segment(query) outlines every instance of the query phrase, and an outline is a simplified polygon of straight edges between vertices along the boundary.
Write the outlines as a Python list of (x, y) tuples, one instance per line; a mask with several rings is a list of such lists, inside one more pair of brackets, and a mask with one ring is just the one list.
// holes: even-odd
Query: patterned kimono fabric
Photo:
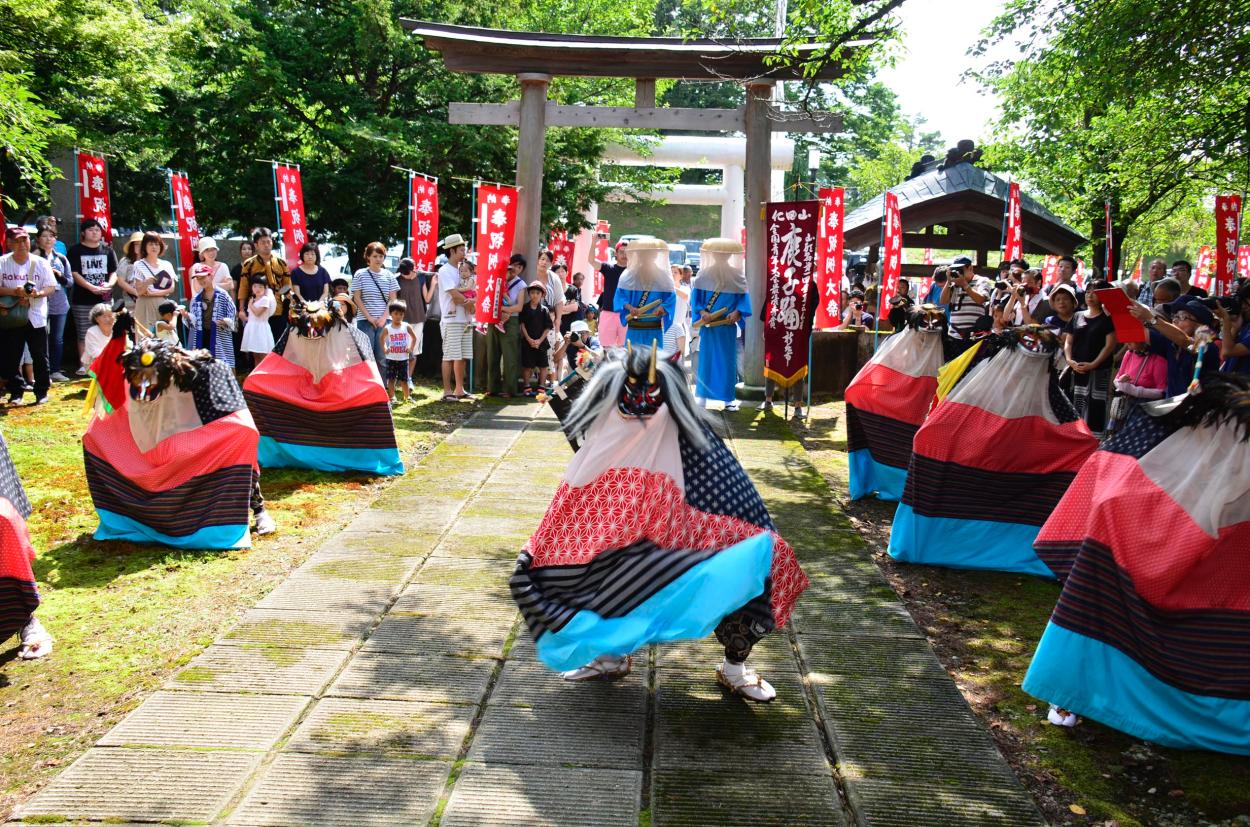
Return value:
[(1022, 344), (1004, 348), (972, 369), (934, 410), (916, 433), (903, 495), (894, 517), (889, 553), (904, 562), (1028, 573), (1053, 578), (1049, 568), (1034, 554), (1033, 544), (1041, 527), (1089, 455), (1097, 449), (1097, 442), (1058, 387), (1051, 369), (1052, 353), (1029, 351)]
[(1086, 465), (1038, 538), (1038, 552), (1063, 582), (1063, 590), (1022, 685), (1032, 695), (1135, 736), (1164, 745), (1250, 755), (1250, 488), (1250, 380), (1243, 376), (1204, 376), (1200, 391), (1181, 400), (1146, 404)]
[(942, 362), (942, 330), (938, 328), (921, 330), (909, 327), (902, 332), (892, 335), (856, 375), (845, 391), (848, 443), (849, 487), (851, 499), (859, 499), (875, 494), (880, 500), (897, 501), (902, 497), (915, 434), (924, 421), (935, 398), (938, 372)]
[(405, 469), (398, 450), (388, 396), (373, 358), (371, 344), (360, 330), (338, 323), (324, 335), (309, 339), (292, 326), (246, 379), (242, 387), (261, 434), (259, 456), (261, 466), (305, 468), (336, 472), (359, 471), (382, 475), (401, 475)]
[(152, 401), (139, 400), (131, 390), (129, 399), (108, 414), (93, 421), (82, 439), (87, 482), (100, 522), (95, 539), (159, 543), (185, 549), (229, 549), (250, 547), (249, 523), (254, 492), (258, 494), (257, 431), (230, 366), (214, 359), (198, 372), (188, 392), (171, 385)]
[(12, 462), (4, 438), (0, 434), (0, 642), (21, 631), (39, 605), (40, 600), (32, 568), (35, 553), (29, 538), (26, 521), (31, 512), (31, 507)]
[(696, 413), (679, 367), (661, 364), (663, 379), (653, 399), (679, 399), (685, 411), (677, 416), (665, 400), (645, 416), (624, 412), (620, 396), (622, 365), (627, 358), (646, 366), (645, 355), (635, 352), (612, 357), (602, 365), (578, 402), (578, 411), (595, 411), (580, 450), (574, 456), (542, 522), (519, 556), (510, 587), (535, 641), (538, 657), (553, 670), (574, 669), (602, 655), (626, 655), (650, 643), (702, 638), (714, 630), (731, 660), (743, 662), (756, 640), (788, 620), (796, 599), (809, 583), (789, 545), (778, 535), (763, 502), (734, 456)]

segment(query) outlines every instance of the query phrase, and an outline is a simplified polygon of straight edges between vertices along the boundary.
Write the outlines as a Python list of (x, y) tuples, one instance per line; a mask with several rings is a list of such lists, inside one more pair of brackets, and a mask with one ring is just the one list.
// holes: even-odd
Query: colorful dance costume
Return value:
[[(119, 357), (126, 334), (113, 338), (93, 367), (113, 410), (93, 420), (82, 438), (87, 484), (100, 521), (95, 539), (158, 543), (185, 549), (229, 549), (250, 547), (249, 518), (254, 512), (259, 520), (263, 511), (257, 463), (257, 430), (230, 366), (202, 350), (188, 352), (168, 340), (148, 339)], [(111, 375), (120, 366), (121, 384)]]
[(4, 438), (0, 434), (0, 643), (20, 631), (28, 624), (40, 601), (32, 568), (35, 553), (30, 541), (26, 523), (31, 511), (31, 506), (10, 457)]
[(1168, 746), (1250, 755), (1250, 489), (1250, 380), (1240, 374), (1204, 376), (1199, 390), (1179, 399), (1147, 404), (1087, 463), (1039, 537), (1038, 551), (1065, 585), (1022, 685), (1027, 693), (1135, 736)]
[(879, 500), (896, 501), (902, 498), (915, 435), (935, 401), (938, 370), (941, 366), (946, 323), (945, 312), (933, 305), (926, 305), (910, 312), (906, 329), (891, 336), (856, 375), (845, 391), (848, 444), (849, 486), (851, 499), (860, 499), (875, 494)]
[(974, 367), (933, 411), (916, 433), (903, 496), (894, 516), (889, 553), (903, 562), (1027, 573), (1052, 578), (1051, 570), (1034, 554), (1033, 545), (1040, 528), (1098, 443), (1059, 388), (1052, 365), (1057, 340), (1051, 331), (1034, 326), (1009, 331), (982, 345), (996, 348), (996, 353)]
[(704, 311), (712, 315), (709, 320), (700, 324), (698, 329), (699, 345), (695, 397), (733, 403), (736, 397), (737, 371), (737, 341), (738, 321), (726, 318), (736, 311), (743, 320), (751, 315), (751, 303), (744, 272), (731, 263), (731, 258), (743, 254), (742, 244), (730, 239), (708, 239), (701, 248), (703, 265), (693, 282), (691, 304), (696, 324)]
[[(553, 670), (572, 670), (598, 657), (626, 661), (625, 656), (650, 643), (700, 638), (714, 631), (727, 652), (723, 674), (738, 675), (755, 641), (786, 622), (797, 598), (809, 583), (789, 545), (777, 534), (767, 510), (741, 466), (709, 426), (708, 415), (694, 405), (680, 368), (662, 359), (657, 367), (652, 349), (612, 352), (601, 362), (565, 426), (570, 436), (585, 435), (543, 520), (518, 559), (510, 587), (536, 643), (538, 657)], [(720, 669), (717, 678), (729, 686)]]
[(337, 472), (358, 471), (382, 475), (401, 475), (405, 469), (399, 454), (387, 392), (367, 337), (350, 323), (350, 311), (342, 300), (329, 303), (292, 301), (291, 326), (242, 386), (260, 432), (259, 460), (263, 467), (295, 467)]
[[(650, 237), (642, 237), (630, 241), (627, 250), (628, 267), (621, 275), (614, 301), (619, 311), (620, 323), (626, 327), (626, 342), (638, 349), (664, 343), (664, 334), (674, 322), (676, 309), (676, 293), (668, 262), (668, 246), (664, 241)], [(624, 309), (627, 304), (634, 307), (636, 313), (632, 316)]]

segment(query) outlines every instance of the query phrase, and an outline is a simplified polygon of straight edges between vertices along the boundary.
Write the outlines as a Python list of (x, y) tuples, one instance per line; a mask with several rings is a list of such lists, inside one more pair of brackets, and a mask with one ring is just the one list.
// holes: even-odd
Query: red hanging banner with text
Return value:
[(552, 265), (564, 265), (567, 269), (565, 276), (566, 282), (572, 284), (573, 264), (575, 245), (575, 239), (570, 239), (567, 231), (554, 228), (550, 231), (548, 247), (552, 257)]
[(195, 260), (195, 252), (200, 236), (200, 230), (197, 222), (187, 174), (170, 172), (170, 183), (180, 263), (183, 271), (182, 276), (183, 294), (186, 298), (192, 296), (192, 288), (189, 275), (190, 269)]
[(821, 188), (819, 192), (820, 216), (817, 250), (817, 278), (818, 292), (815, 325), (817, 329), (837, 328), (840, 324), (841, 287), (843, 276), (843, 242), (844, 188)]
[(1006, 210), (1006, 224), (1003, 247), (1003, 260), (1012, 261), (1023, 257), (1023, 251), (1021, 217), (1021, 202), (1020, 187), (1018, 182), (1010, 182)]
[(81, 152), (76, 153), (76, 166), (80, 190), (79, 223), (93, 218), (100, 223), (103, 232), (102, 237), (106, 243), (111, 243), (113, 235), (107, 164), (103, 157)]
[(790, 387), (808, 374), (808, 350), (812, 318), (807, 304), (818, 299), (809, 293), (816, 274), (817, 249), (820, 219), (820, 201), (806, 201), (769, 203), (766, 207), (766, 241), (768, 252), (767, 293), (764, 323), (764, 374), (783, 388)]
[(1237, 273), (1237, 260), (1242, 210), (1242, 200), (1240, 195), (1218, 195), (1216, 199), (1215, 207), (1216, 221), (1215, 279), (1216, 295), (1223, 295), (1228, 292)]
[(434, 263), (437, 256), (439, 233), (439, 198), (437, 181), (416, 175), (410, 175), (410, 205), (409, 212), (411, 219), (408, 243), (408, 255), (414, 260), (416, 272), (433, 273), (436, 269)]
[(886, 192), (884, 198), (883, 235), (882, 244), (882, 272), (881, 289), (879, 293), (877, 319), (884, 315), (882, 308), (888, 308), (888, 303), (896, 294), (901, 273), (902, 255), (902, 236), (901, 217), (897, 197), (894, 193)]
[(1210, 292), (1212, 285), (1212, 277), (1213, 263), (1212, 248), (1208, 245), (1202, 245), (1200, 249), (1195, 269), (1191, 277), (1191, 285)]
[(518, 191), (511, 186), (477, 183), (476, 201), (478, 208), (475, 245), (477, 253), (476, 322), (485, 325), (499, 322), (503, 282), (512, 252), (516, 222)]
[(1048, 286), (1057, 283), (1058, 279), (1057, 274), (1058, 256), (1051, 255), (1047, 255), (1044, 260), (1043, 267), (1043, 285)]
[(309, 240), (300, 168), (278, 164), (275, 168), (276, 174), (276, 196), (278, 201), (285, 257), (289, 268), (293, 269), (300, 264), (299, 249)]
[(1240, 277), (1250, 278), (1250, 246), (1240, 246), (1238, 253), (1238, 273)]

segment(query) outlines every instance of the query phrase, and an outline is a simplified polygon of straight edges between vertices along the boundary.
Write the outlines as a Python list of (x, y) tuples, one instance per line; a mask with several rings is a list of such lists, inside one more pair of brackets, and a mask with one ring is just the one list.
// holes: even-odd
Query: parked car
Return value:
[(687, 262), (687, 249), (681, 244), (678, 243), (668, 244), (669, 252), (669, 257), (670, 265), (684, 266)]
[(700, 252), (703, 241), (694, 239), (681, 239), (678, 243), (682, 245), (687, 251), (686, 263), (697, 273), (700, 267), (701, 261), (701, 252)]

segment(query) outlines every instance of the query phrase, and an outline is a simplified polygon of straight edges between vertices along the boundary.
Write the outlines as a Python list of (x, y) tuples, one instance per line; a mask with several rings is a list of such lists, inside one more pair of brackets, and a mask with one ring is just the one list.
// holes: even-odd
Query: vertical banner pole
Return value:
[(883, 195), (883, 217), (882, 221), (879, 251), (878, 299), (877, 316), (874, 320), (873, 353), (877, 350), (880, 331), (880, 313), (884, 290), (884, 275), (886, 247), (885, 243), (886, 239), (889, 210)]
[(278, 163), (272, 163), (272, 169), (274, 192), (276, 227), (276, 231), (282, 233), (282, 220), (281, 215), (282, 211), (282, 207), (278, 185), (277, 175)]
[(80, 179), (80, 150), (76, 147), (73, 152), (75, 207), (75, 244), (81, 238), (82, 198), (82, 190), (83, 184)]
[(411, 258), (413, 254), (414, 239), (412, 233), (414, 208), (413, 197), (414, 189), (413, 184), (416, 176), (414, 172), (409, 172), (408, 180), (407, 199), (408, 205), (406, 234), (407, 240), (406, 255)]
[[(169, 193), (171, 210), (171, 220), (173, 224), (175, 269), (176, 273), (183, 274), (184, 266), (181, 260), (179, 220), (178, 219), (178, 209), (173, 187), (173, 169), (165, 168)], [(176, 278), (179, 297), (182, 298), (183, 284), (183, 278)]]
[(1011, 177), (1008, 175), (1008, 189), (1004, 204), (1004, 211), (1001, 229), (999, 251), (1000, 249), (1000, 257), (1005, 257), (1008, 230), (1010, 219), (1010, 204), (1011, 198), (1010, 191)]
[(477, 212), (477, 205), (478, 187), (481, 182), (475, 179), (472, 183), (471, 198), (471, 207), (470, 250), (477, 252), (476, 248), (477, 228), (478, 221)]

